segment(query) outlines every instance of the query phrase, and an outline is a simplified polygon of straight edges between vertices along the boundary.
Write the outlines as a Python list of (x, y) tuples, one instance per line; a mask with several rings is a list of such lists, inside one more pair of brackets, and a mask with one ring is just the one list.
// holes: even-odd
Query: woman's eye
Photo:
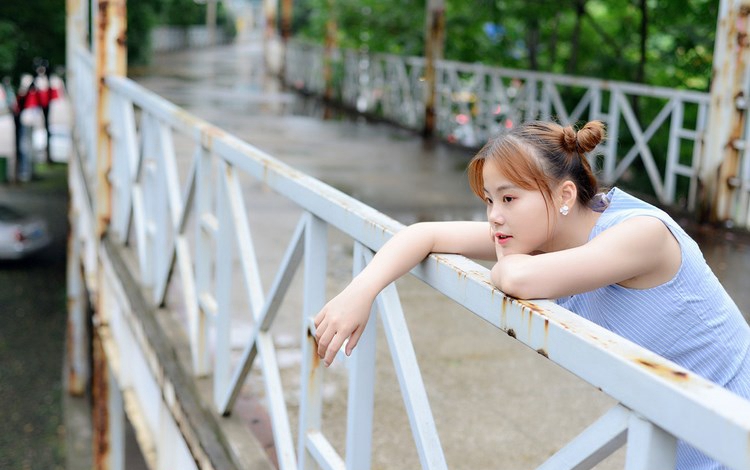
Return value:
[(503, 202), (509, 203), (510, 202), (514, 199), (512, 196), (503, 196)]
[(487, 197), (485, 199), (485, 203), (489, 205), (491, 205), (493, 202), (491, 198)]

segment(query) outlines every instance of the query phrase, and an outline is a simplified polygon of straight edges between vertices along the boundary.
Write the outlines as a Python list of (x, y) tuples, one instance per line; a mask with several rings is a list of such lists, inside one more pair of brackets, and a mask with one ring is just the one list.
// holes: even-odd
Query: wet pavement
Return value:
[(0, 438), (0, 469), (65, 469), (65, 431), (62, 414), (62, 362), (64, 354), (66, 315), (66, 293), (65, 289), (67, 229), (67, 166), (63, 164), (37, 166), (35, 180), (23, 185), (0, 185), (0, 201), (27, 212), (41, 215), (46, 219), (53, 238), (50, 246), (26, 259), (15, 261), (0, 261), (0, 303), (2, 315), (2, 326), (0, 330)]

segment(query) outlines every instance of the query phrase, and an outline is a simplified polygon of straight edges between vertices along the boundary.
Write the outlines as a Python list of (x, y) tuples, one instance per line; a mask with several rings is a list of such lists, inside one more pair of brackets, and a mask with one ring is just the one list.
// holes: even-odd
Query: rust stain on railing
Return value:
[(657, 363), (643, 358), (636, 358), (635, 362), (662, 377), (674, 381), (682, 382), (690, 380), (691, 376), (690, 374), (684, 371), (675, 369), (666, 365)]
[(101, 338), (97, 330), (93, 335), (92, 354), (93, 370), (91, 387), (92, 391), (92, 413), (93, 435), (93, 469), (108, 469), (109, 456), (111, 452), (109, 438), (109, 388), (108, 365)]

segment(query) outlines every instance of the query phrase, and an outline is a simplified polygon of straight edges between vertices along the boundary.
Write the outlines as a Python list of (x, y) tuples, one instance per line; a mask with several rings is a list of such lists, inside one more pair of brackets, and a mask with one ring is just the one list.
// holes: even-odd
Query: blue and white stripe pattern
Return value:
[[(588, 238), (593, 238), (605, 230), (631, 217), (648, 216), (659, 218), (671, 231), (681, 246), (682, 260), (678, 273), (673, 279), (657, 287), (646, 289), (633, 289), (612, 285), (561, 299), (556, 301), (562, 306), (742, 396), (750, 400), (750, 328), (738, 308), (709, 267), (695, 241), (665, 212), (614, 187), (605, 197), (610, 201)], [(724, 467), (684, 443), (678, 443), (677, 469), (719, 469)]]

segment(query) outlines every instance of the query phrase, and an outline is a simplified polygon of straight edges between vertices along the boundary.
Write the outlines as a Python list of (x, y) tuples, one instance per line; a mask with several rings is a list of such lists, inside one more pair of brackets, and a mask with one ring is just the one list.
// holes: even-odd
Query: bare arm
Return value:
[(488, 222), (429, 222), (415, 224), (405, 228), (393, 236), (377, 253), (363, 271), (338, 295), (331, 300), (315, 317), (316, 335), (318, 343), (318, 353), (327, 366), (331, 363), (344, 341), (349, 338), (345, 353), (349, 355), (357, 343), (367, 322), (372, 304), (378, 293), (389, 284), (411, 270), (432, 252), (460, 254), (471, 258), (491, 260), (496, 260), (495, 248), (489, 232)]
[(507, 294), (521, 298), (556, 298), (593, 290), (608, 285), (617, 284), (634, 288), (648, 288), (667, 282), (676, 274), (681, 262), (680, 246), (662, 221), (652, 217), (635, 217), (610, 228), (580, 247), (532, 256), (514, 254), (501, 258), (492, 269), (491, 278), (494, 285)]

